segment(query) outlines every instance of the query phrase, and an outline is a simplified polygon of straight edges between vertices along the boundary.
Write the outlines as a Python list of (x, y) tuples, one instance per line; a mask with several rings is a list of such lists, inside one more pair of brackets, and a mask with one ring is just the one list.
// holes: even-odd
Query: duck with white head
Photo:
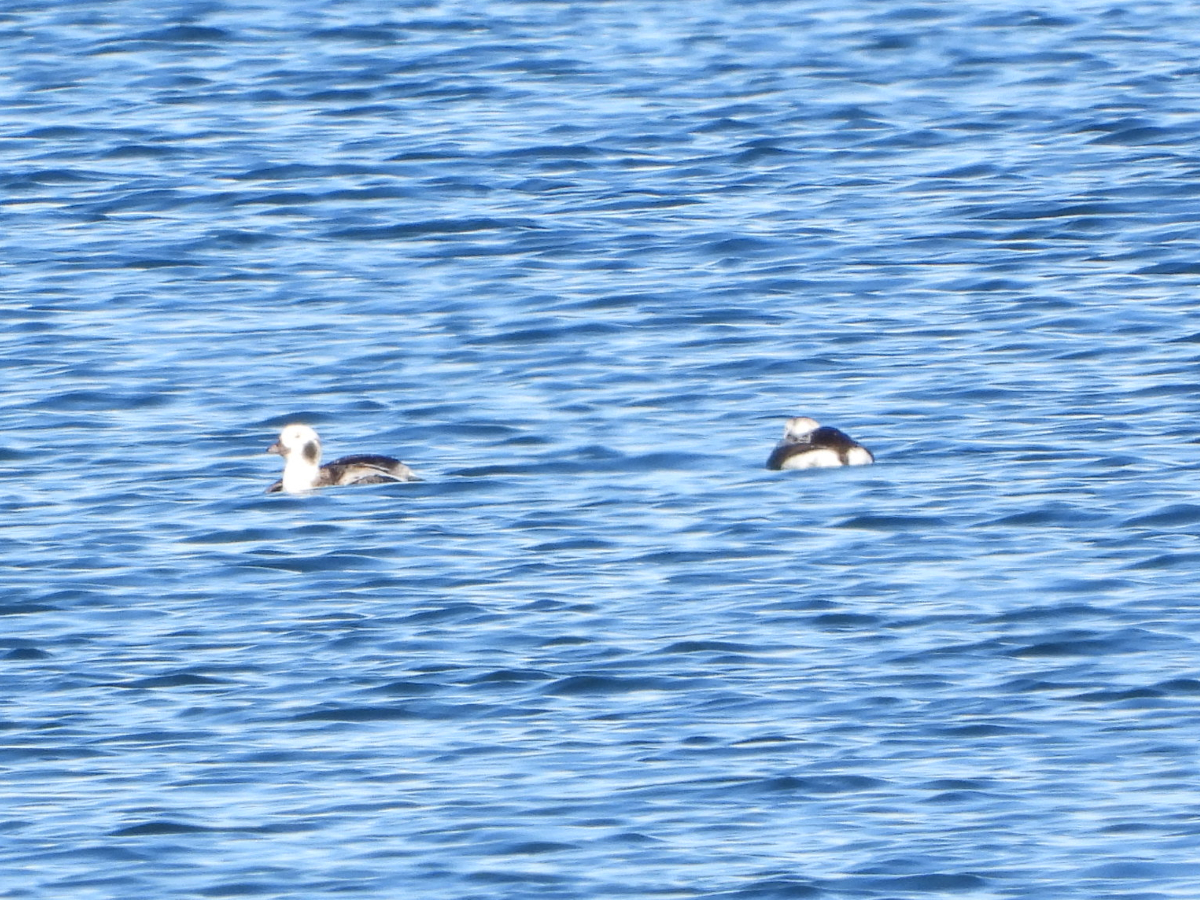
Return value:
[(316, 431), (304, 424), (289, 424), (282, 429), (278, 440), (266, 452), (280, 454), (284, 459), (283, 477), (268, 488), (266, 492), (302, 493), (328, 486), (389, 483), (419, 480), (410, 468), (402, 462), (391, 457), (371, 454), (347, 456), (326, 464), (321, 465), (321, 445)]

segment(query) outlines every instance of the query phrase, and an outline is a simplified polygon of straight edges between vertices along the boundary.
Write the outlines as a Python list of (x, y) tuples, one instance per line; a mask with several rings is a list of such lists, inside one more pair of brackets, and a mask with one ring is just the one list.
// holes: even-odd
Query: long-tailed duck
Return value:
[(767, 468), (773, 470), (802, 469), (818, 467), (832, 467), (873, 464), (874, 458), (871, 452), (838, 429), (830, 426), (820, 426), (818, 422), (808, 417), (795, 417), (788, 420), (785, 426), (783, 439), (774, 449), (767, 462)]
[(356, 455), (344, 457), (324, 465), (320, 465), (321, 449), (316, 431), (304, 424), (289, 424), (281, 432), (278, 441), (266, 450), (283, 456), (285, 463), (282, 479), (268, 487), (266, 493), (278, 492), (301, 493), (322, 487), (340, 485), (387, 483), (419, 480), (409, 467), (397, 459), (379, 455)]

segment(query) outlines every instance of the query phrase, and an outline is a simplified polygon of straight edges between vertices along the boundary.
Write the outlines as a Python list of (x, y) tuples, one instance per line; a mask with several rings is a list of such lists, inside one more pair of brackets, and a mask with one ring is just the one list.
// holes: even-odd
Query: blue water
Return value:
[[(1200, 620), (1196, 586), (1200, 552), (1200, 11), (1191, 4), (933, 2), (357, 0), (262, 3), (26, 0), (0, 9), (0, 310), (0, 523), (0, 766), (0, 896), (7, 898), (883, 898), (1189, 898), (1200, 880)], [(290, 420), (318, 427), (328, 454), (393, 453), (424, 476), (420, 483), (265, 496), (281, 461), (262, 452)], [(762, 468), (787, 416), (804, 413), (845, 429), (877, 454), (872, 468), (776, 474)]]

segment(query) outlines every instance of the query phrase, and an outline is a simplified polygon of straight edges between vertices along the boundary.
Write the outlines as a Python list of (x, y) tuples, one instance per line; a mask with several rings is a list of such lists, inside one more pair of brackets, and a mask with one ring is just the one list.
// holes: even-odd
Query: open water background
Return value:
[[(14, 0), (0, 10), (1, 479), (0, 897), (13, 898), (247, 897), (480, 898), (1189, 898), (1200, 881), (1200, 614), (1197, 610), (1200, 327), (1200, 7), (1177, 2), (921, 3), (764, 0), (179, 2)], [(292, 419), (318, 427), (328, 454), (392, 452), (425, 476), (418, 484), (264, 497), (281, 463), (261, 452)], [(775, 474), (761, 468), (787, 416), (805, 413), (848, 430), (878, 455), (871, 469)]]

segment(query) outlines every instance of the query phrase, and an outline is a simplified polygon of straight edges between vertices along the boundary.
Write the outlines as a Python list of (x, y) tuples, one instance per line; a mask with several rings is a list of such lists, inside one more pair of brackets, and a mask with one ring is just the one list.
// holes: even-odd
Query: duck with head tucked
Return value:
[(773, 470), (782, 470), (867, 465), (874, 463), (874, 456), (869, 450), (838, 429), (831, 426), (822, 426), (814, 419), (804, 416), (790, 418), (785, 425), (783, 438), (770, 455), (766, 468)]

